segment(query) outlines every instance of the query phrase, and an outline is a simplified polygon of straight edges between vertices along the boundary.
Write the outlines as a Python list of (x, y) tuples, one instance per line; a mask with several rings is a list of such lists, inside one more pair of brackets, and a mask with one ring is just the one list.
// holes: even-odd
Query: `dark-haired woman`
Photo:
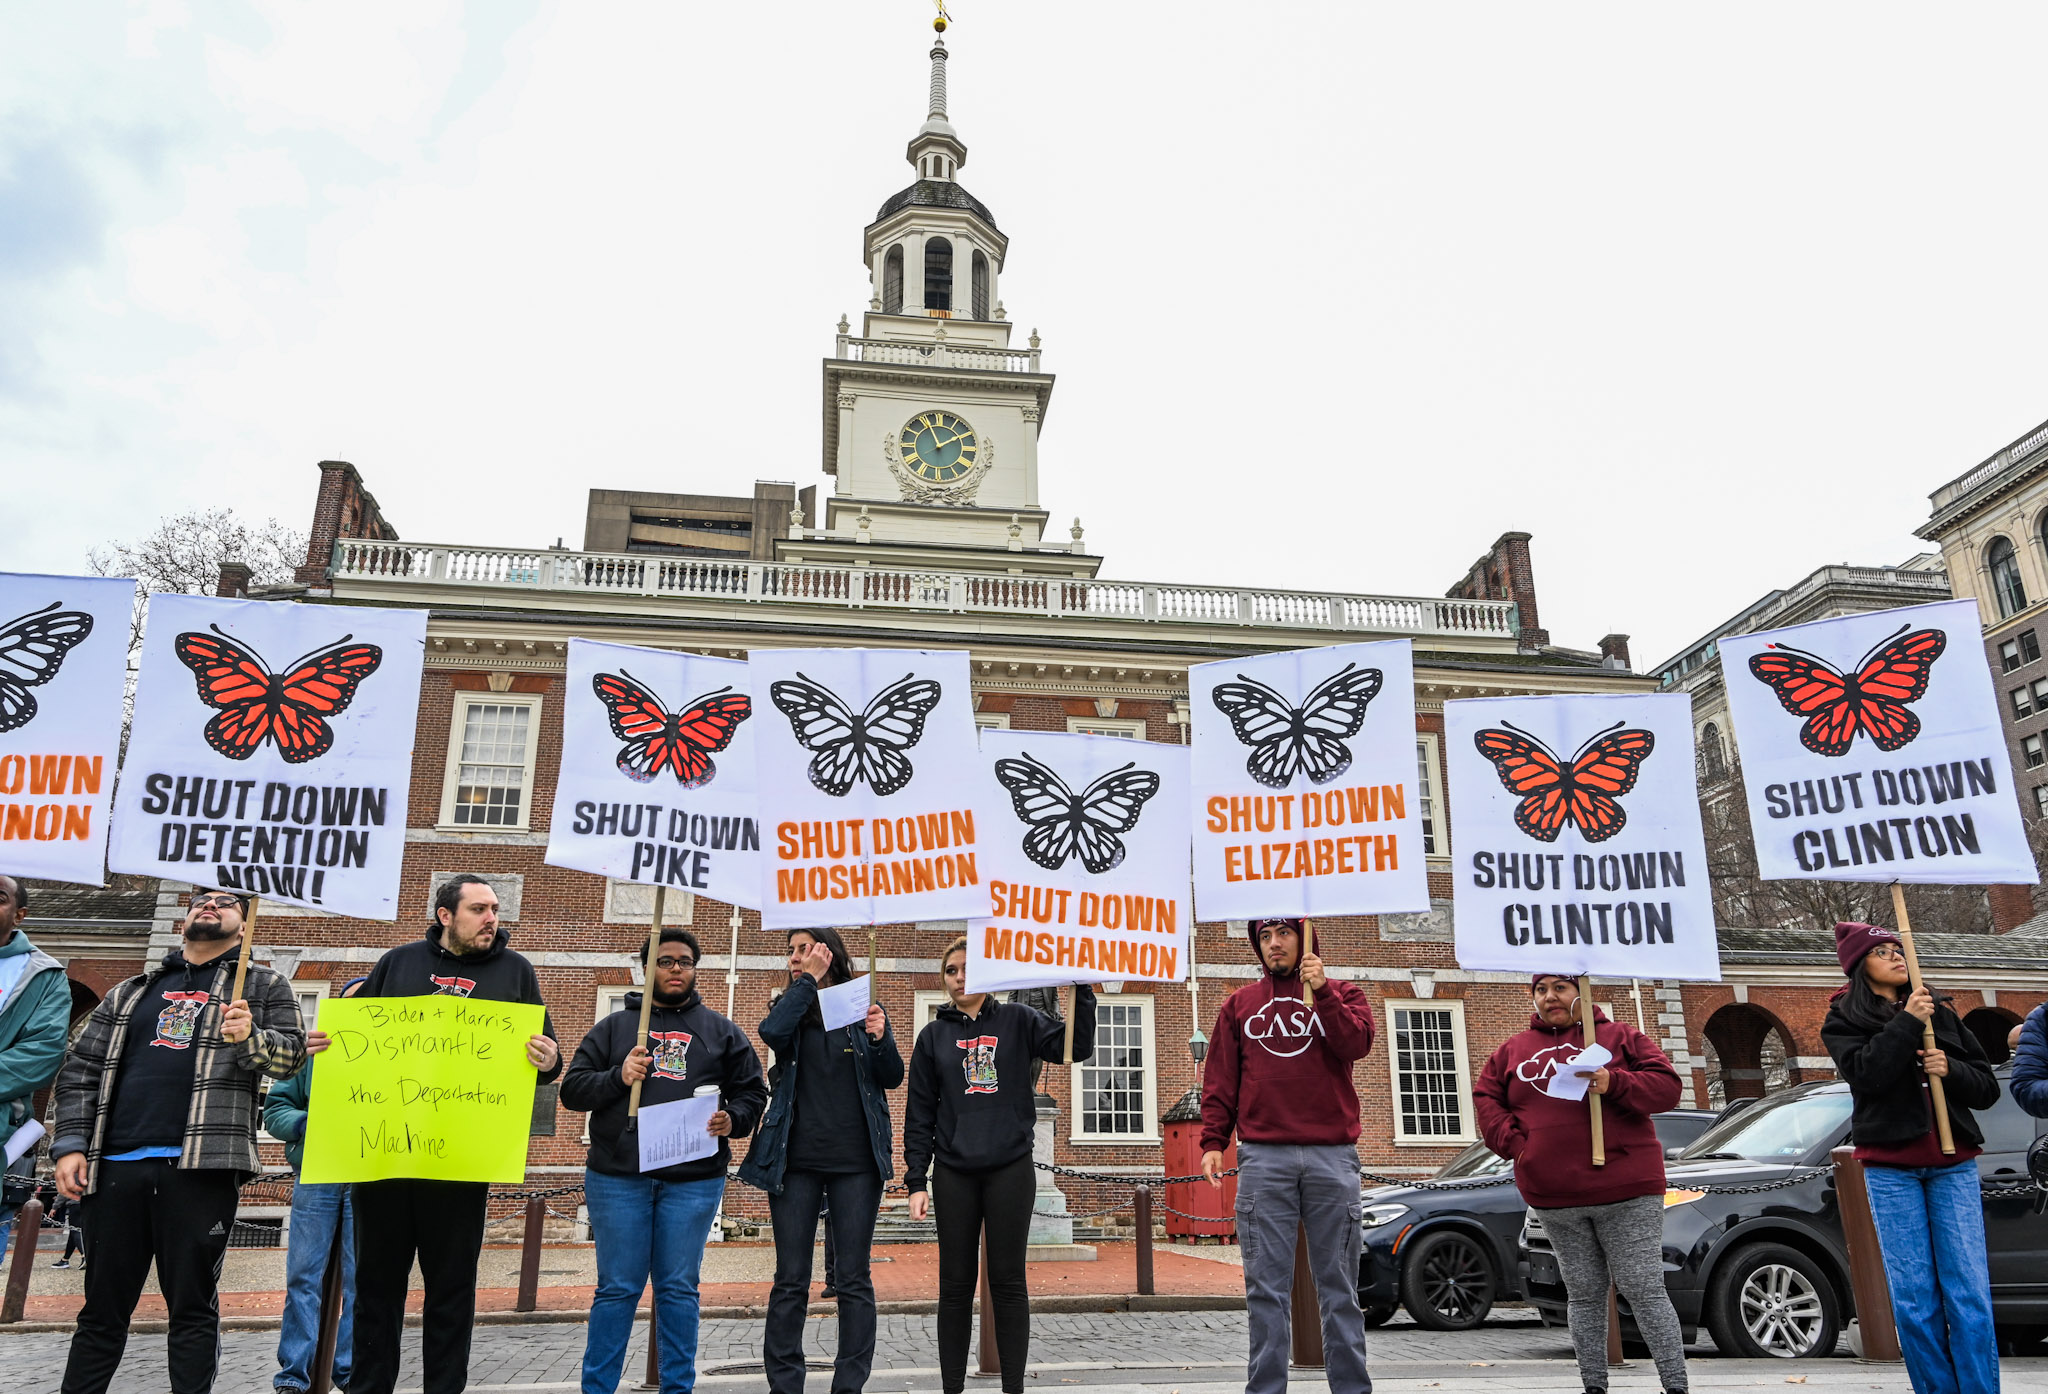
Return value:
[(859, 1394), (871, 1372), (877, 1322), (869, 1256), (883, 1187), (893, 1174), (891, 1121), (885, 1091), (903, 1083), (904, 1063), (882, 1007), (871, 1004), (864, 1023), (826, 1031), (818, 1001), (819, 988), (842, 984), (854, 976), (853, 964), (837, 931), (818, 927), (789, 933), (789, 987), (774, 1001), (757, 1034), (776, 1054), (773, 1097), (738, 1177), (769, 1193), (777, 1262), (763, 1336), (765, 1371), (770, 1394), (801, 1394), (805, 1381), (804, 1333), (820, 1204), (828, 1204), (835, 1266), (827, 1275), (838, 1294), (838, 1340), (832, 1394)]
[[(937, 1337), (944, 1394), (962, 1394), (983, 1230), (1003, 1394), (1022, 1394), (1028, 1354), (1029, 1314), (1025, 1264), (1036, 1183), (1031, 1153), (1036, 1116), (1031, 1064), (1034, 1060), (1061, 1061), (1065, 1030), (1059, 1020), (1028, 1006), (965, 991), (966, 939), (951, 944), (939, 960), (948, 1001), (917, 1037), (912, 1059), (904, 1141), (906, 1181), (912, 1219), (923, 1220), (935, 1201), (939, 1254)], [(1084, 1062), (1092, 1053), (1096, 1020), (1095, 996), (1087, 986), (1075, 987), (1073, 1059)]]
[[(1832, 1000), (1821, 1036), (1853, 1097), (1852, 1137), (1864, 1174), (1891, 1295), (1898, 1337), (1913, 1387), (1922, 1394), (1996, 1394), (1999, 1384), (1977, 1156), (1984, 1138), (1972, 1112), (1992, 1106), (2000, 1090), (1981, 1046), (1951, 1008), (1924, 988), (1912, 991), (1900, 939), (1890, 929), (1844, 922), (1835, 927), (1839, 960), (1849, 982)], [(1942, 1078), (1955, 1152), (1941, 1153), (1928, 1079)], [(1924, 1029), (1931, 1022), (1937, 1048), (1924, 1049)]]

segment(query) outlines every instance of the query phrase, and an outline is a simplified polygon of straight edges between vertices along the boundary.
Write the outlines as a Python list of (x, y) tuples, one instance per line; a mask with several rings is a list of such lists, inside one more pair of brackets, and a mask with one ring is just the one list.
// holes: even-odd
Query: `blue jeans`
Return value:
[(1891, 1296), (1895, 1327), (1912, 1385), (1921, 1394), (1997, 1394), (2000, 1373), (1992, 1315), (1980, 1178), (1974, 1161), (1939, 1167), (1905, 1168), (1871, 1164), (1864, 1173)]
[(286, 1291), (277, 1356), (280, 1369), (274, 1379), (275, 1389), (308, 1390), (313, 1382), (311, 1366), (316, 1351), (326, 1270), (336, 1237), (342, 1241), (343, 1302), (332, 1374), (335, 1385), (347, 1386), (353, 1349), (354, 1301), (356, 1254), (348, 1183), (300, 1185), (293, 1189), (287, 1252)]
[(651, 1280), (660, 1339), (661, 1394), (690, 1394), (694, 1386), (699, 1330), (699, 1280), (705, 1244), (726, 1185), (723, 1175), (690, 1182), (663, 1182), (646, 1175), (620, 1176), (586, 1169), (585, 1196), (596, 1248), (597, 1285), (590, 1312), (582, 1374), (582, 1394), (615, 1394), (639, 1299)]

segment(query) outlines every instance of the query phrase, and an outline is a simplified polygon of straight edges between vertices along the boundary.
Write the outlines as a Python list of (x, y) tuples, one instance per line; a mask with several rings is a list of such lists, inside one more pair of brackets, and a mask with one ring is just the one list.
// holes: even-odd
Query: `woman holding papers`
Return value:
[[(1670, 1061), (1646, 1034), (1595, 1009), (1595, 1049), (1586, 1060), (1577, 979), (1563, 974), (1536, 974), (1531, 981), (1534, 1012), (1528, 1029), (1510, 1038), (1493, 1053), (1473, 1089), (1475, 1109), (1487, 1147), (1513, 1161), (1516, 1184), (1527, 1204), (1540, 1212), (1567, 1287), (1569, 1323), (1584, 1389), (1604, 1394), (1608, 1386), (1607, 1327), (1609, 1281), (1627, 1301), (1667, 1391), (1685, 1391), (1688, 1384), (1680, 1326), (1666, 1289), (1662, 1261), (1662, 1211), (1667, 1178), (1652, 1116), (1677, 1105), (1682, 1085)], [(1591, 1109), (1583, 1097), (1590, 1091), (1601, 1098), (1605, 1165), (1592, 1167)]]
[[(1913, 990), (1900, 937), (1890, 930), (1857, 922), (1835, 926), (1838, 958), (1849, 981), (1834, 997), (1820, 1034), (1853, 1098), (1851, 1137), (1863, 1174), (1891, 1294), (1899, 1343), (1914, 1388), (1924, 1394), (1995, 1394), (1999, 1384), (1980, 1179), (1975, 1163), (1984, 1136), (1972, 1113), (1996, 1102), (2000, 1088), (1977, 1037), (1925, 985)], [(1941, 1078), (1954, 1151), (1944, 1154), (1935, 1124), (1929, 1078)], [(1927, 1025), (1933, 1025), (1935, 1049), (1925, 1049)]]
[[(608, 1394), (617, 1387), (640, 1295), (652, 1280), (659, 1335), (662, 1394), (687, 1394), (694, 1387), (699, 1325), (698, 1283), (704, 1247), (724, 1191), (732, 1136), (745, 1136), (761, 1115), (767, 1094), (758, 1057), (743, 1030), (704, 1003), (693, 985), (700, 945), (689, 929), (663, 928), (656, 953), (648, 1047), (640, 1039), (640, 993), (627, 994), (623, 1007), (596, 1024), (584, 1037), (561, 1081), (564, 1106), (590, 1114), (585, 1193), (596, 1250), (598, 1282), (590, 1314), (582, 1373), (583, 1394)], [(657, 1139), (657, 1107), (688, 1100), (708, 1090), (717, 1092), (717, 1104), (706, 1129), (717, 1145), (704, 1156), (650, 1169), (642, 1165), (641, 1138)], [(628, 1114), (635, 1083), (640, 1086), (640, 1117)]]
[[(981, 1239), (986, 1230), (987, 1268), (1005, 1394), (1022, 1394), (1028, 1353), (1027, 1243), (1036, 1184), (1031, 1155), (1036, 1117), (1031, 1062), (1060, 1062), (1064, 1053), (1064, 1024), (1030, 1007), (965, 991), (966, 939), (952, 942), (940, 961), (948, 1001), (918, 1036), (913, 1055), (903, 1146), (912, 1219), (925, 1219), (936, 1193), (940, 1267), (937, 1331), (944, 1394), (963, 1391)], [(1073, 1061), (1085, 1061), (1093, 1052), (1097, 1001), (1089, 986), (1075, 986)]]
[(738, 1176), (769, 1194), (777, 1266), (764, 1329), (764, 1369), (771, 1394), (801, 1394), (805, 1381), (804, 1332), (820, 1203), (828, 1201), (836, 1267), (827, 1275), (838, 1292), (838, 1342), (832, 1388), (835, 1394), (858, 1394), (871, 1372), (877, 1331), (869, 1251), (884, 1185), (893, 1176), (891, 1120), (885, 1091), (903, 1083), (904, 1064), (883, 1009), (874, 1003), (846, 1024), (837, 1023), (840, 993), (821, 1003), (821, 991), (853, 982), (853, 964), (838, 933), (826, 927), (789, 932), (789, 987), (774, 1001), (758, 1035), (775, 1052), (774, 1096)]

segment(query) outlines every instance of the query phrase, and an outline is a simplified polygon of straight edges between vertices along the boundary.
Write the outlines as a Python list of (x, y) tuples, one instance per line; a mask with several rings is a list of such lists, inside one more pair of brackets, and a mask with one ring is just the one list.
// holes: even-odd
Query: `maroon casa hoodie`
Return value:
[(1651, 1116), (1677, 1105), (1681, 1086), (1673, 1066), (1657, 1045), (1635, 1027), (1611, 1021), (1596, 1009), (1596, 1041), (1611, 1052), (1609, 1093), (1601, 1097), (1605, 1167), (1592, 1167), (1590, 1108), (1586, 1102), (1557, 1099), (1542, 1091), (1543, 1083), (1584, 1046), (1580, 1024), (1553, 1028), (1532, 1014), (1530, 1028), (1506, 1040), (1488, 1060), (1472, 1092), (1483, 1139), (1491, 1150), (1514, 1161), (1516, 1185), (1528, 1205), (1540, 1209), (1608, 1204), (1666, 1190), (1663, 1152)]
[(1354, 1145), (1360, 1133), (1359, 1104), (1352, 1076), (1352, 1063), (1369, 1054), (1376, 1030), (1368, 999), (1357, 987), (1330, 977), (1315, 995), (1313, 1011), (1302, 1003), (1302, 981), (1297, 973), (1268, 974), (1230, 994), (1219, 1011), (1203, 1076), (1201, 1148), (1221, 1152), (1228, 1147), (1233, 1131), (1245, 1142), (1293, 1145)]

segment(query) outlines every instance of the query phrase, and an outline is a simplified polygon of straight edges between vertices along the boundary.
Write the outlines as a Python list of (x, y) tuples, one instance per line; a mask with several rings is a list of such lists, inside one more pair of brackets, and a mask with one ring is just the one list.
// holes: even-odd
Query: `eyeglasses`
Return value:
[(231, 895), (218, 894), (195, 896), (189, 901), (190, 908), (194, 909), (239, 907), (240, 903), (239, 898)]
[(1902, 949), (1897, 946), (1884, 944), (1870, 950), (1869, 957), (1904, 961), (1904, 955)]
[(656, 958), (655, 965), (659, 969), (672, 971), (681, 968), (694, 968), (695, 960), (690, 958), (670, 957)]

